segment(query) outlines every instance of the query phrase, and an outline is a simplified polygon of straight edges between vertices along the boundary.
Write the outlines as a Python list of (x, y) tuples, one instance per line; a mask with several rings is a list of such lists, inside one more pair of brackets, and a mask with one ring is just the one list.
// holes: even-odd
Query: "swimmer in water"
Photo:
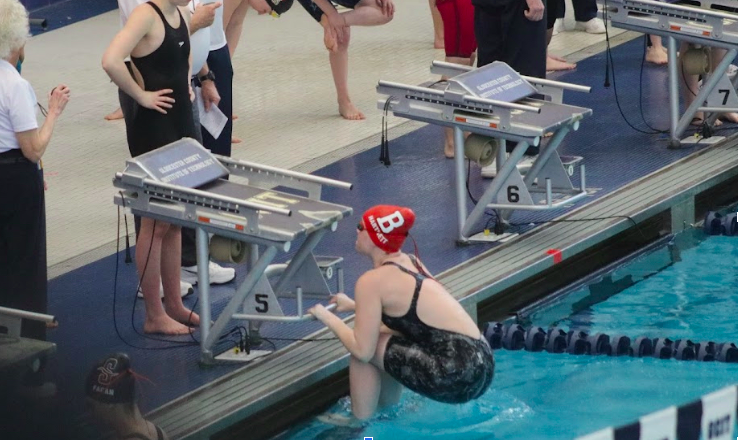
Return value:
[(355, 287), (355, 301), (341, 292), (332, 299), (338, 312), (355, 311), (354, 329), (318, 303), (309, 312), (331, 329), (351, 354), (349, 368), (352, 411), (357, 420), (368, 419), (379, 408), (397, 403), (403, 386), (433, 400), (449, 403), (463, 403), (480, 397), (490, 387), (494, 372), (493, 352), (473, 320), (455, 298), (429, 274), (427, 269), (417, 257), (400, 252), (402, 245), (414, 223), (415, 215), (409, 208), (381, 205), (366, 210), (357, 228), (356, 250), (371, 259), (373, 268), (360, 277)]

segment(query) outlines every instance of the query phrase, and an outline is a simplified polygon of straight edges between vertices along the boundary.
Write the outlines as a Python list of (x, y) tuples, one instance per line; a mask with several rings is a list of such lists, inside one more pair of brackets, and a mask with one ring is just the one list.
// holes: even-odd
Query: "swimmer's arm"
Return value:
[(104, 54), (102, 60), (102, 66), (113, 82), (124, 92), (139, 102), (144, 91), (131, 76), (124, 62), (138, 44), (152, 29), (155, 20), (153, 9), (137, 7), (130, 16), (124, 28), (116, 35)]
[(352, 355), (363, 362), (369, 362), (374, 355), (380, 330), (382, 306), (380, 297), (371, 287), (370, 277), (366, 274), (357, 281), (356, 290), (356, 311), (353, 330), (338, 317), (321, 306), (317, 306), (310, 311), (328, 327), (338, 338)]

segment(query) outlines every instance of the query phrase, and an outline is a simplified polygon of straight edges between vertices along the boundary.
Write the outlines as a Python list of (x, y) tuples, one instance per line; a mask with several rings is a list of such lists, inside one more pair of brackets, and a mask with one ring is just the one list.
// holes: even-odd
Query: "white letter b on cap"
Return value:
[(383, 233), (387, 234), (392, 232), (396, 228), (402, 226), (404, 223), (404, 219), (399, 211), (395, 211), (394, 213), (387, 216), (377, 218), (377, 222), (379, 226)]

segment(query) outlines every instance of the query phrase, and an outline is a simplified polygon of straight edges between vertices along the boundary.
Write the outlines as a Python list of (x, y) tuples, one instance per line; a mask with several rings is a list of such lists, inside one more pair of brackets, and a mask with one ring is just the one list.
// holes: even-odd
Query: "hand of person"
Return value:
[(383, 16), (384, 15), (391, 18), (394, 14), (395, 10), (395, 6), (392, 0), (376, 0), (376, 4), (382, 9)]
[(208, 80), (202, 83), (201, 90), (202, 88), (202, 93), (201, 93), (205, 110), (206, 112), (210, 110), (212, 104), (216, 106), (220, 103), (221, 98), (213, 81)]
[(62, 113), (66, 106), (70, 98), (70, 89), (65, 85), (61, 84), (53, 88), (49, 96), (48, 103), (48, 113), (58, 116)]
[(163, 89), (156, 91), (145, 91), (142, 96), (138, 101), (139, 104), (144, 107), (150, 109), (155, 110), (163, 114), (167, 114), (166, 110), (172, 108), (172, 105), (176, 100), (170, 96), (165, 96), (172, 93), (173, 89)]
[(337, 12), (334, 12), (330, 14), (326, 14), (328, 19), (328, 25), (333, 29), (336, 34), (339, 41), (342, 41), (343, 28), (347, 26), (345, 19), (342, 14)]
[(256, 11), (260, 15), (267, 14), (271, 12), (272, 8), (267, 4), (265, 0), (248, 0), (250, 7)]
[(355, 310), (355, 304), (354, 300), (353, 300), (343, 293), (339, 293), (331, 297), (330, 304), (336, 304), (336, 312), (342, 312), (351, 311)]
[(542, 0), (527, 0), (528, 9), (524, 13), (526, 18), (531, 21), (539, 21), (543, 19), (544, 13), (544, 6)]
[(317, 304), (310, 309), (309, 308), (308, 313), (312, 314), (314, 317), (322, 322), (324, 322), (325, 317), (330, 313), (322, 304)]
[(212, 25), (215, 19), (215, 10), (221, 6), (222, 2), (215, 2), (206, 4), (200, 3), (196, 6), (191, 19), (191, 26), (195, 29), (201, 29)]

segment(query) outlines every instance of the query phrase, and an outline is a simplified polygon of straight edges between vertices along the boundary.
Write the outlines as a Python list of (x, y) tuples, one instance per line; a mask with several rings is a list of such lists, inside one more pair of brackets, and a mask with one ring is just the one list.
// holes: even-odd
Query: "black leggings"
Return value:
[[(47, 269), (45, 203), (42, 172), (37, 165), (24, 159), (20, 149), (0, 154), (0, 306), (47, 314)], [(21, 329), (21, 336), (41, 340), (46, 340), (46, 323), (23, 319)], [(45, 362), (43, 358), (41, 369), (36, 373), (28, 375), (24, 380), (25, 385), (39, 385), (43, 383), (43, 369)]]
[(475, 339), (455, 332), (438, 332), (434, 340), (421, 343), (414, 342), (403, 336), (393, 335), (388, 341), (383, 362), (385, 371), (396, 380), (407, 388), (433, 400), (448, 403), (463, 403), (478, 398), (489, 388), (494, 376), (494, 360), (491, 348), (483, 338)]

